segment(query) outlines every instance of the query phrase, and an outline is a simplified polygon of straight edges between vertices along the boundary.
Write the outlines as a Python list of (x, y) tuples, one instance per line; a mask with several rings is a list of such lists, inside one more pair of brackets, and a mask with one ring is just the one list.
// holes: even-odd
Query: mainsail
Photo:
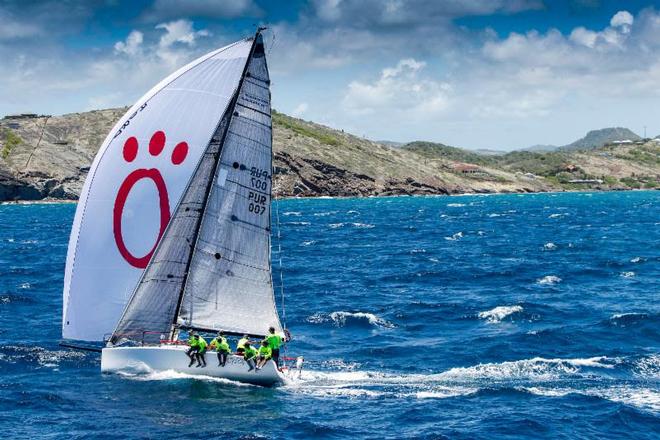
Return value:
[(178, 205), (221, 119), (234, 98), (253, 45), (253, 39), (246, 39), (217, 50), (196, 60), (168, 77), (141, 98), (119, 121), (104, 141), (88, 173), (77, 208), (70, 239), (64, 281), (62, 336), (68, 339), (99, 341), (112, 331), (121, 315), (170, 219), (170, 208)]
[(154, 342), (170, 333), (175, 326), (190, 328), (262, 335), (272, 326), (281, 331), (272, 288), (270, 257), (270, 205), (272, 181), (272, 136), (269, 79), (262, 36), (257, 34), (237, 90), (214, 134), (152, 258), (134, 292), (113, 334), (112, 343), (125, 339)]

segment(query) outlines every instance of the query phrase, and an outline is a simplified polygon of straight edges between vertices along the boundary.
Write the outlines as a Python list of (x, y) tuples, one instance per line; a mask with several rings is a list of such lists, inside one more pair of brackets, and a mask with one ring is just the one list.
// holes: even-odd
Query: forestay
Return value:
[(191, 63), (165, 79), (140, 99), (119, 121), (104, 141), (91, 167), (78, 204), (70, 239), (65, 273), (63, 311), (63, 338), (83, 340), (100, 340), (113, 329), (151, 256), (170, 219), (170, 209), (177, 205), (236, 90), (252, 46), (252, 40), (244, 40), (213, 52)]
[(189, 327), (258, 335), (265, 335), (269, 326), (282, 330), (276, 309), (272, 285), (270, 257), (270, 210), (272, 179), (272, 136), (269, 79), (263, 44), (259, 34), (237, 101), (222, 150), (220, 161), (210, 193), (190, 265), (190, 269), (181, 305), (180, 318)]

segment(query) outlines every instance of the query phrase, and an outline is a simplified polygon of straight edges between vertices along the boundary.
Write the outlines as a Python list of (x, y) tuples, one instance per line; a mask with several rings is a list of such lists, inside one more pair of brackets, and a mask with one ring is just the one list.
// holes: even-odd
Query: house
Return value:
[(484, 172), (479, 166), (473, 164), (459, 163), (455, 163), (451, 165), (451, 169), (456, 172), (464, 174), (479, 174)]

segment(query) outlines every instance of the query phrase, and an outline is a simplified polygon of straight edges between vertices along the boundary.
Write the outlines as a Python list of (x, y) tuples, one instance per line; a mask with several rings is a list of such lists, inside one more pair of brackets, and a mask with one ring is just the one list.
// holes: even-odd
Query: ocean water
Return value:
[(0, 205), (0, 426), (3, 438), (402, 438), (660, 438), (660, 192), (627, 192), (400, 198), (285, 200), (279, 203), (286, 322), (295, 338), (288, 348), (288, 356), (303, 354), (308, 361), (300, 381), (271, 389), (166, 372), (137, 376), (101, 375), (99, 355), (59, 348), (62, 278), (73, 205)]

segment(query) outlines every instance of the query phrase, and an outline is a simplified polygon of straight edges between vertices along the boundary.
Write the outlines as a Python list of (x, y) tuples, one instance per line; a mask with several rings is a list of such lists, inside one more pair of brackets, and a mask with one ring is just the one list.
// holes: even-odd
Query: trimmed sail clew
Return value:
[[(112, 332), (170, 220), (170, 210), (179, 205), (195, 171), (201, 167), (202, 158), (222, 118), (235, 95), (253, 46), (253, 39), (246, 39), (217, 50), (194, 61), (168, 77), (141, 98), (119, 121), (104, 141), (92, 165), (82, 190), (71, 232), (64, 279), (62, 332), (65, 339), (101, 341)], [(173, 225), (167, 229), (181, 229)]]
[(181, 200), (117, 325), (111, 341), (114, 345), (125, 340), (153, 343), (171, 337), (178, 327), (264, 335), (270, 326), (282, 331), (275, 303), (272, 284), (270, 254), (270, 210), (272, 179), (272, 135), (269, 79), (262, 37), (257, 33), (237, 89), (185, 190)]

